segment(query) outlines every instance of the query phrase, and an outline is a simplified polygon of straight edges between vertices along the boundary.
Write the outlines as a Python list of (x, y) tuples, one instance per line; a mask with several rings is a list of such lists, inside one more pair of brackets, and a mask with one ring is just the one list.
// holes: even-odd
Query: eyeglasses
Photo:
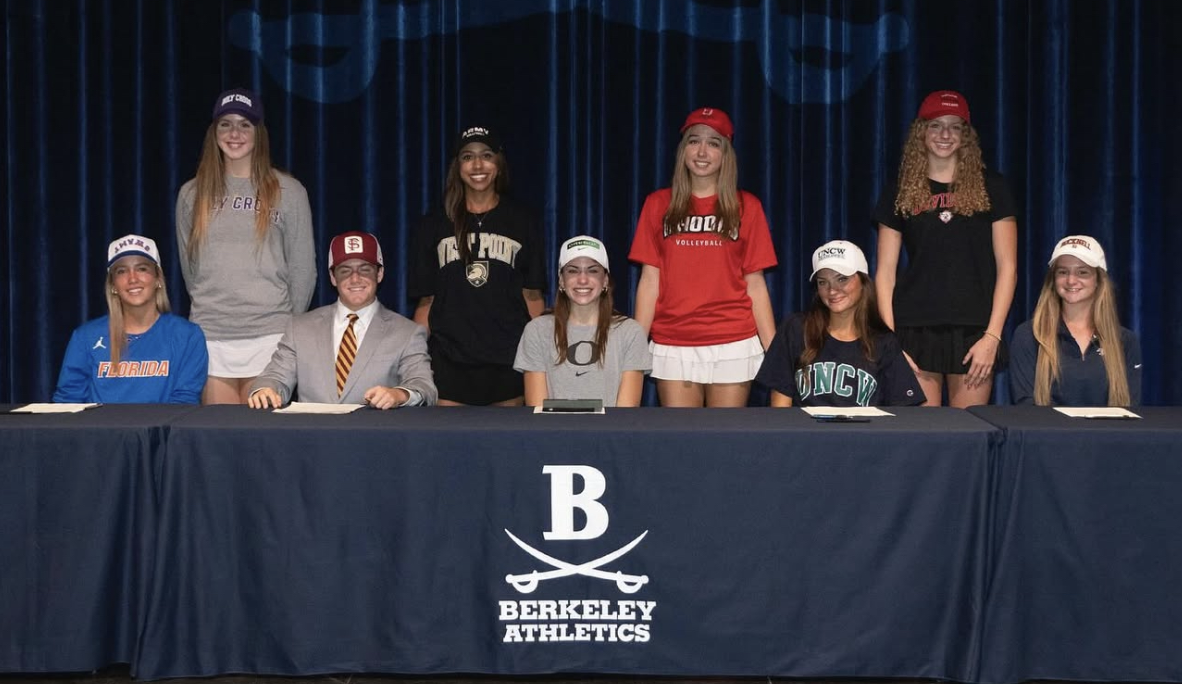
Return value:
[(940, 135), (946, 132), (955, 137), (961, 137), (964, 133), (966, 126), (962, 123), (953, 123), (947, 124), (937, 121), (932, 121), (927, 124), (927, 133)]
[(364, 264), (357, 267), (343, 266), (345, 265), (338, 266), (333, 269), (333, 274), (338, 281), (343, 281), (348, 279), (355, 274), (365, 279), (375, 279), (379, 268), (371, 264)]

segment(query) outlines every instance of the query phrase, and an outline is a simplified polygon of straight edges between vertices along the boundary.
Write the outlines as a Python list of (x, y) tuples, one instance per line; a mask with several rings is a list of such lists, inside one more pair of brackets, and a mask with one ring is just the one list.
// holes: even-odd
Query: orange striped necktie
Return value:
[(357, 349), (357, 341), (354, 329), (354, 324), (359, 318), (357, 314), (351, 312), (347, 317), (349, 322), (341, 341), (336, 359), (335, 367), (336, 385), (339, 397), (342, 393), (356, 355)]

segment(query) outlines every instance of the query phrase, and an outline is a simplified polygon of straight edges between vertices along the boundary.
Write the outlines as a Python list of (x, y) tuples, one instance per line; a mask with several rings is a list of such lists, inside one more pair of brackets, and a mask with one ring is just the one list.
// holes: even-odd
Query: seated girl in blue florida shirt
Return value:
[(108, 266), (104, 288), (109, 314), (87, 322), (75, 330), (68, 345), (53, 400), (68, 403), (198, 403), (206, 380), (208, 357), (203, 333), (197, 325), (171, 314), (157, 247), (153, 240), (135, 235), (128, 235), (109, 244), (107, 260)]

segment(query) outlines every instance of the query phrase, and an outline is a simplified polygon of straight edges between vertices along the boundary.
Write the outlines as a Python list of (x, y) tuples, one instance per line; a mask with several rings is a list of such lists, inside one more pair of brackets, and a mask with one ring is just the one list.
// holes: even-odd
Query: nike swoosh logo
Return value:
[(576, 371), (575, 375), (576, 377), (580, 377), (585, 374), (589, 372), (590, 371)]
[(1135, 364), (1134, 367), (1134, 369), (1140, 369), (1142, 366), (1142, 364)]

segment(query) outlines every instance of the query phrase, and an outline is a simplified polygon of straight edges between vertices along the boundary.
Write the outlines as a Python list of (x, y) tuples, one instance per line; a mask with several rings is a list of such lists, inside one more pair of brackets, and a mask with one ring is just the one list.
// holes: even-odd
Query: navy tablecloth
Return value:
[(1182, 681), (1182, 408), (1140, 407), (1133, 410), (1144, 419), (1123, 421), (1070, 418), (1046, 407), (977, 407), (970, 412), (1005, 430), (992, 504), (991, 565), (980, 678), (988, 682), (1011, 682), (1032, 679)]
[[(417, 409), (312, 417), (253, 412), (237, 407), (209, 407), (172, 423), (161, 471), (161, 543), (137, 676), (152, 678), (244, 672), (298, 675), (333, 672), (473, 673), (614, 672), (635, 674), (923, 677), (968, 680), (976, 678), (985, 583), (989, 481), (1000, 431), (962, 410), (915, 408), (863, 424), (818, 424), (798, 410), (612, 410), (601, 416), (540, 416), (523, 409)], [(590, 487), (581, 508), (568, 504)]]
[(22, 415), (0, 412), (0, 620), (0, 672), (89, 671), (115, 662), (133, 662), (146, 611), (157, 524), (155, 469), (165, 441), (166, 423), (194, 407), (138, 406), (99, 409), (64, 415)]

